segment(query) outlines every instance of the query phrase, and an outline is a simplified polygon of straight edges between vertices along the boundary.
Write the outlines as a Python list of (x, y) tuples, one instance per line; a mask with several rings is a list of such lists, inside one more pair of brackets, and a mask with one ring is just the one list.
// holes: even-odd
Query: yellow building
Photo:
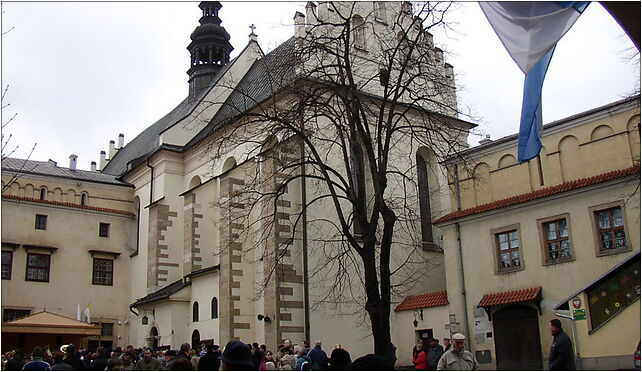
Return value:
[[(79, 308), (83, 314), (82, 319), (102, 326), (102, 335), (86, 338), (86, 347), (120, 345), (128, 339), (128, 296), (130, 288), (130, 255), (136, 249), (135, 220), (132, 205), (132, 186), (109, 175), (75, 169), (76, 157), (72, 154), (69, 168), (61, 167), (54, 162), (27, 161), (9, 158), (2, 160), (2, 298), (3, 322), (45, 311), (76, 319)], [(24, 338), (16, 337), (16, 344), (2, 343), (3, 351), (23, 346)], [(65, 341), (61, 335), (54, 348), (61, 346)]]
[(445, 321), (457, 324), (467, 335), (469, 345), (485, 369), (546, 369), (549, 348), (552, 338), (547, 327), (550, 319), (561, 318), (563, 326), (573, 341), (577, 359), (583, 369), (613, 369), (633, 367), (632, 355), (640, 340), (640, 257), (640, 98), (635, 96), (545, 125), (542, 138), (543, 148), (539, 157), (523, 164), (516, 164), (517, 135), (491, 141), (487, 138), (480, 146), (464, 151), (464, 159), (449, 159), (452, 212), (433, 222), (443, 231), (447, 289), (451, 318)]

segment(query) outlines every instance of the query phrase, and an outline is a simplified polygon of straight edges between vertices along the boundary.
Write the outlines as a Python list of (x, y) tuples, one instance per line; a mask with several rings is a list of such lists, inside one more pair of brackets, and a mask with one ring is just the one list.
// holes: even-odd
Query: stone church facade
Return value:
[[(190, 36), (189, 90), (185, 99), (126, 145), (121, 140), (116, 148), (112, 142), (108, 153), (103, 152), (96, 172), (121, 188), (126, 202), (118, 208), (126, 215), (127, 234), (118, 255), (119, 283), (126, 279), (127, 285), (109, 296), (124, 309), (111, 311), (116, 333), (112, 345), (145, 345), (175, 349), (183, 342), (224, 344), (230, 340), (265, 343), (272, 351), (287, 338), (297, 343), (304, 339), (322, 340), (325, 345), (343, 344), (354, 357), (372, 352), (372, 338), (363, 306), (350, 297), (351, 292), (364, 292), (359, 282), (328, 300), (333, 278), (342, 273), (335, 268), (323, 269), (324, 251), (333, 247), (325, 223), (335, 218), (327, 203), (303, 210), (302, 205), (320, 195), (310, 179), (293, 178), (284, 186), (288, 174), (277, 172), (278, 164), (295, 162), (300, 156), (301, 144), (294, 138), (256, 138), (271, 144), (255, 155), (247, 145), (221, 143), (258, 105), (246, 105), (245, 100), (257, 103), (276, 98), (285, 80), (277, 81), (269, 67), (281, 65), (310, 34), (311, 27), (322, 19), (331, 21), (339, 8), (351, 9), (358, 45), (354, 52), (366, 72), (380, 67), (367, 50), (384, 38), (399, 42), (396, 25), (414, 20), (409, 3), (388, 2), (366, 3), (309, 3), (304, 14), (296, 12), (294, 36), (266, 55), (253, 31), (240, 53), (231, 60), (229, 36), (221, 25), (220, 2), (202, 2), (200, 24)], [(451, 211), (445, 173), (438, 161), (446, 155), (410, 141), (395, 150), (399, 160), (397, 168), (416, 171), (416, 159), (420, 159), (424, 179), (431, 184), (430, 192), (421, 195), (428, 209), (421, 211), (415, 186), (409, 195), (414, 215), (424, 214), (422, 227), (418, 217), (407, 222), (407, 231), (395, 242), (393, 262), (397, 266), (412, 256), (417, 266), (408, 277), (419, 273), (421, 280), (406, 281), (403, 294), (392, 298), (393, 303), (401, 301), (403, 295), (446, 290), (440, 231), (429, 221)], [(436, 96), (434, 109), (448, 122), (441, 147), (467, 148), (466, 137), (473, 125), (456, 118), (456, 99), (452, 66), (444, 62), (442, 51), (432, 45), (432, 36), (427, 33), (425, 42), (434, 54), (436, 76), (447, 88)], [(280, 190), (275, 202), (276, 213), (268, 215), (242, 197), (250, 190), (266, 194)], [(377, 95), (378, 84), (363, 84), (365, 93)], [(421, 112), (408, 111), (408, 117), (420, 121)], [(296, 71), (281, 70), (281, 78), (294, 76)], [(72, 308), (59, 311), (73, 317), (76, 300)], [(359, 278), (359, 274), (343, 270), (342, 275)], [(422, 230), (417, 244), (413, 233)], [(95, 315), (103, 311), (94, 306)]]

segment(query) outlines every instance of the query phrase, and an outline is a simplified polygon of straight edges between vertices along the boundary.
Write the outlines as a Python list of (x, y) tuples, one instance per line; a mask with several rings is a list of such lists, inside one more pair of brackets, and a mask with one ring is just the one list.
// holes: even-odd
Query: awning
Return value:
[(420, 309), (432, 307), (448, 305), (447, 291), (440, 291), (438, 292), (408, 296), (393, 310), (396, 311), (400, 311)]
[(518, 303), (524, 303), (532, 301), (536, 304), (541, 314), (540, 304), (542, 297), (541, 293), (542, 291), (541, 285), (537, 287), (529, 288), (494, 293), (490, 293), (483, 296), (478, 305), (478, 307), (483, 307), (490, 317), (490, 308), (494, 306)]
[(46, 311), (42, 311), (20, 319), (8, 322), (3, 322), (1, 329), (2, 333), (60, 334), (68, 334), (88, 336), (101, 335), (101, 326), (84, 323), (68, 317), (52, 313)]

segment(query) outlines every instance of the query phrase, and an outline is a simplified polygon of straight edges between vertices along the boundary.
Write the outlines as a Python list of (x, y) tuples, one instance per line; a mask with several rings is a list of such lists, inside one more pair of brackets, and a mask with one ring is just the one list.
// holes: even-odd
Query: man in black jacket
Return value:
[(200, 358), (198, 363), (197, 370), (201, 371), (202, 370), (213, 370), (218, 371), (221, 363), (219, 359), (221, 353), (218, 345), (213, 345), (209, 344), (205, 346), (207, 351), (204, 356)]
[(576, 370), (575, 365), (573, 347), (571, 341), (567, 335), (562, 329), (561, 323), (559, 319), (552, 319), (549, 324), (549, 328), (554, 338), (551, 347), (549, 355), (548, 368), (550, 370)]

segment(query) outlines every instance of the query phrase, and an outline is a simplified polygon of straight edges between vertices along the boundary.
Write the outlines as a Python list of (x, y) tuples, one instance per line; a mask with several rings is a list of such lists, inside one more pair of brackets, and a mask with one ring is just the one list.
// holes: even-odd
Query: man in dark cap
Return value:
[(231, 341), (226, 345), (221, 357), (219, 358), (222, 362), (222, 370), (229, 370), (233, 371), (244, 370), (249, 370), (253, 368), (251, 357), (251, 350), (247, 345), (239, 341)]
[(560, 320), (555, 318), (549, 321), (549, 328), (553, 337), (553, 341), (551, 347), (549, 355), (548, 368), (550, 370), (575, 370), (575, 363), (572, 343), (567, 335), (563, 330)]
[(428, 370), (437, 370), (437, 366), (439, 361), (441, 357), (444, 353), (443, 347), (438, 344), (438, 340), (434, 338), (430, 338), (428, 346), (426, 352), (427, 356), (427, 360)]

